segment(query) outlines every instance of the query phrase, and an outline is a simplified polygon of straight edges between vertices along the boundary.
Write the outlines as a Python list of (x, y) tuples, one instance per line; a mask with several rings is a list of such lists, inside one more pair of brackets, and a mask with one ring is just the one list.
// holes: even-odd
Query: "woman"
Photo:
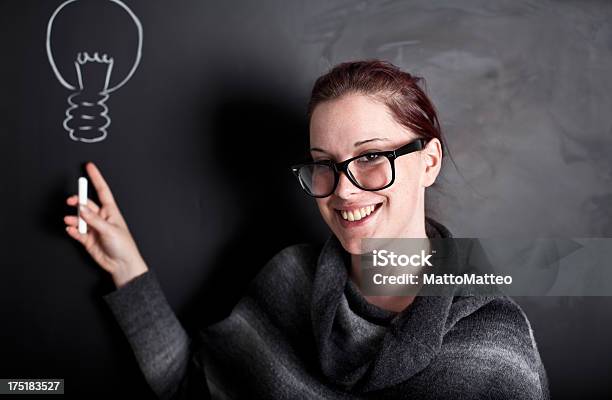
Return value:
[[(316, 81), (309, 104), (311, 160), (292, 167), (303, 189), (316, 200), (321, 215), (333, 233), (321, 248), (303, 243), (285, 248), (272, 258), (249, 285), (248, 290), (227, 318), (201, 330), (199, 337), (189, 337), (167, 303), (153, 270), (149, 270), (135, 243), (107, 185), (97, 168), (90, 162), (86, 168), (102, 205), (90, 201), (81, 214), (92, 229), (85, 235), (78, 234), (76, 216), (65, 216), (68, 234), (83, 244), (100, 266), (110, 273), (117, 289), (104, 297), (127, 337), (148, 383), (160, 398), (274, 398), (408, 398), (425, 399), (456, 398), (543, 399), (549, 398), (546, 376), (528, 320), (518, 305), (505, 296), (365, 296), (360, 290), (359, 254), (362, 237), (450, 238), (451, 234), (443, 225), (425, 215), (425, 189), (433, 184), (440, 170), (443, 153), (442, 138), (435, 108), (417, 83), (421, 80), (379, 59), (340, 64)], [(77, 195), (67, 198), (68, 205), (77, 206)]]

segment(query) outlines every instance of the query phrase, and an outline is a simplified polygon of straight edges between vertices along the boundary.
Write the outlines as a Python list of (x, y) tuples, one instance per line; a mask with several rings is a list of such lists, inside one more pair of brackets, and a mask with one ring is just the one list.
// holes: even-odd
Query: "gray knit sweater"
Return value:
[[(250, 284), (246, 292), (226, 319), (201, 329), (198, 335), (188, 335), (169, 306), (152, 268), (104, 297), (129, 341), (144, 377), (157, 395), (162, 399), (225, 398), (406, 399), (549, 399), (546, 375), (529, 322), (521, 308), (510, 298), (503, 296), (420, 296), (401, 313), (392, 312), (368, 303), (348, 276), (349, 257), (333, 234), (322, 248), (304, 244), (287, 247), (273, 257)], [(434, 219), (426, 218), (426, 228), (428, 237), (451, 237), (450, 232)]]

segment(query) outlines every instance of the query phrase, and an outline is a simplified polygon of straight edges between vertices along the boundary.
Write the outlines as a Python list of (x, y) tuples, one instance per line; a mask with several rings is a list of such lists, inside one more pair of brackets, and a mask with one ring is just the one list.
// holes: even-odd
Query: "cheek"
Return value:
[(420, 164), (414, 160), (409, 160), (414, 162), (399, 163), (396, 167), (396, 172), (395, 181), (391, 188), (397, 192), (402, 194), (402, 196), (413, 197), (417, 197), (421, 178), (419, 168)]
[(328, 201), (325, 200), (325, 198), (323, 199), (316, 199), (316, 202), (319, 209), (321, 215), (326, 219), (330, 218), (331, 210), (328, 205)]
[(409, 175), (400, 171), (400, 175), (396, 175), (394, 184), (389, 188), (390, 190), (384, 195), (386, 196), (390, 206), (390, 211), (395, 212), (405, 212), (406, 210), (410, 210), (414, 208), (418, 202), (419, 194), (419, 186), (420, 188), (418, 177), (414, 174)]

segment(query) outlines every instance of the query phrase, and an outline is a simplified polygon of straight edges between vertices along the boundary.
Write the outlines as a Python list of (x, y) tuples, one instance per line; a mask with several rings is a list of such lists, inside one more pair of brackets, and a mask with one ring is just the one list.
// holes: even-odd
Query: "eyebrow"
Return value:
[[(358, 141), (354, 143), (354, 147), (357, 147), (370, 142), (377, 141), (388, 141), (389, 139), (385, 137), (383, 138), (372, 138), (360, 141)], [(315, 151), (319, 152), (326, 153), (323, 149), (315, 147), (310, 148), (310, 151)]]

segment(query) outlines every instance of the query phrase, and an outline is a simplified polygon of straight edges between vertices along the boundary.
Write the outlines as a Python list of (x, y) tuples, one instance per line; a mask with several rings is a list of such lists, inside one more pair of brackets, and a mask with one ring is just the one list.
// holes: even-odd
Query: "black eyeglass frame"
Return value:
[[(395, 179), (395, 167), (394, 160), (399, 157), (408, 154), (422, 150), (428, 141), (424, 139), (417, 139), (406, 144), (395, 150), (370, 152), (359, 155), (337, 163), (331, 160), (325, 160), (306, 162), (293, 165), (290, 167), (292, 171), (297, 178), (303, 190), (309, 195), (316, 198), (322, 198), (327, 197), (334, 193), (339, 182), (340, 172), (344, 172), (351, 183), (360, 189), (366, 191), (378, 191), (387, 188), (393, 184)], [(377, 155), (387, 157), (391, 165), (392, 176), (390, 182), (381, 188), (373, 189), (368, 189), (361, 186), (359, 184), (348, 169), (348, 165), (355, 160), (370, 155)], [(299, 173), (299, 169), (308, 165), (326, 165), (331, 167), (334, 172), (334, 183), (330, 192), (325, 195), (314, 195), (301, 180)]]

